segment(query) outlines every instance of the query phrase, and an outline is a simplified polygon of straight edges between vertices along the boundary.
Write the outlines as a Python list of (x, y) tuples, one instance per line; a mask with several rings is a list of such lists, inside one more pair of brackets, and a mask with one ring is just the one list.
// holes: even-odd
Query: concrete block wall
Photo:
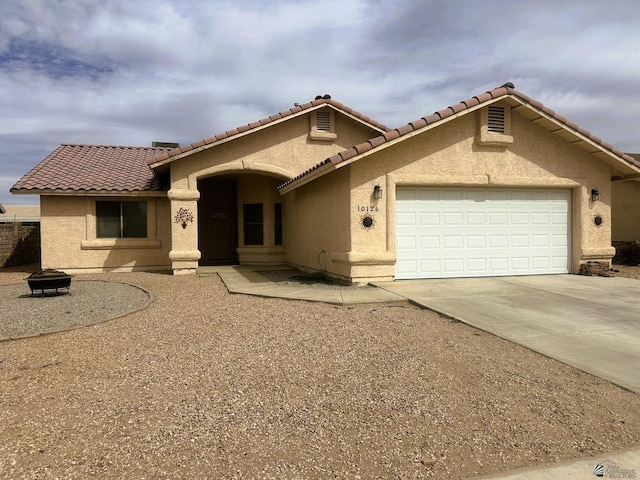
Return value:
[(41, 244), (40, 235), (40, 225), (24, 225), (21, 223), (5, 223), (0, 225), (0, 268), (23, 265), (27, 264), (40, 262), (40, 248)]
[(640, 241), (613, 241), (611, 245), (616, 249), (616, 253), (613, 259), (613, 264), (628, 265), (636, 266), (640, 264)]

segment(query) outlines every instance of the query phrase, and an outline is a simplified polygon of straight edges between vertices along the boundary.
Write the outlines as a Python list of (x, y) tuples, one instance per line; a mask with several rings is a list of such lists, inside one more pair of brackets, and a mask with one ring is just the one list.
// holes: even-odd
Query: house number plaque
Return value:
[(359, 206), (357, 207), (357, 211), (362, 213), (371, 212), (378, 212), (379, 210), (378, 206), (376, 205), (369, 205), (365, 206)]

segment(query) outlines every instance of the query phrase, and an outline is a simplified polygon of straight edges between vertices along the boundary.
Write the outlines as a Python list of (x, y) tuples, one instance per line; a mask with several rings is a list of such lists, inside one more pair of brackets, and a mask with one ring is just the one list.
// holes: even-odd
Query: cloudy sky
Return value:
[(640, 0), (232, 0), (1, 0), (0, 5), (0, 198), (2, 204), (38, 203), (38, 196), (9, 195), (11, 185), (61, 143), (90, 143), (147, 146), (154, 140), (189, 143), (264, 117), (328, 92), (337, 100), (391, 127), (399, 126), (509, 81), (522, 91), (624, 151), (640, 152)]

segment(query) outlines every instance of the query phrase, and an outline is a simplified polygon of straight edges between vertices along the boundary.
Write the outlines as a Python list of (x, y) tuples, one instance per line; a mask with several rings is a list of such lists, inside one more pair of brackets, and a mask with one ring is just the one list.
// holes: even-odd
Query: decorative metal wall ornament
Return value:
[(361, 217), (361, 223), (363, 227), (364, 228), (368, 230), (369, 229), (373, 228), (375, 221), (373, 217), (368, 215), (365, 215)]
[(190, 210), (182, 207), (176, 212), (174, 223), (179, 224), (185, 229), (189, 222), (193, 222), (194, 219), (193, 214)]

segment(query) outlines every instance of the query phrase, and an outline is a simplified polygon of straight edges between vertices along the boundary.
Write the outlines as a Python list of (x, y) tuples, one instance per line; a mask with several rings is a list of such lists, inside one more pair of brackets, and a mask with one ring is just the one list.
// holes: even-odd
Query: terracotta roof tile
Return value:
[(429, 124), (435, 123), (441, 120), (441, 118), (439, 114), (435, 113), (432, 114), (421, 118), (423, 119)]
[(375, 148), (382, 144), (386, 142), (385, 138), (381, 135), (370, 140), (369, 141), (374, 149)]
[(372, 149), (372, 147), (371, 143), (367, 141), (357, 145), (354, 147), (358, 154), (361, 154)]
[[(208, 145), (263, 126), (291, 115), (297, 113), (322, 105), (330, 105), (371, 125), (380, 130), (387, 131), (388, 127), (334, 100), (327, 96), (325, 96), (292, 108), (269, 116), (260, 120), (223, 132), (204, 140), (204, 144)], [(186, 146), (179, 150), (171, 150), (168, 155), (162, 154), (155, 158), (150, 159), (149, 164), (153, 167), (154, 164), (168, 160), (181, 153), (185, 153), (198, 147), (193, 144)]]
[(472, 97), (474, 98), (467, 99), (462, 101), (461, 103), (463, 103), (468, 108), (469, 108), (478, 104), (479, 102), (478, 98), (476, 97)]
[(412, 132), (414, 129), (411, 124), (406, 124), (408, 125), (403, 125), (403, 126), (396, 129), (400, 136), (402, 136)]
[(387, 142), (399, 137), (401, 136), (397, 130), (392, 130), (384, 133), (383, 136), (386, 140)]
[[(513, 84), (509, 82), (492, 90), (465, 100), (393, 130), (388, 130), (384, 134), (369, 141), (373, 149), (379, 148), (384, 144), (397, 139), (411, 132), (439, 122), (455, 114), (489, 101), (511, 95), (517, 98), (524, 103), (542, 112), (562, 124), (568, 129), (588, 138), (602, 148), (623, 159), (630, 164), (640, 168), (640, 161), (626, 154), (610, 145), (573, 122), (569, 121), (563, 116), (558, 114), (538, 101), (516, 90)], [(328, 158), (323, 164), (330, 162), (335, 165), (353, 158), (358, 154), (356, 150), (360, 150), (362, 144)], [(304, 173), (278, 187), (280, 189), (300, 179)]]
[(140, 147), (93, 145), (62, 144), (12, 186), (12, 191), (42, 190), (47, 191), (113, 191), (124, 192), (147, 191), (161, 191), (162, 187), (155, 177), (147, 162), (151, 158), (167, 155), (169, 149), (154, 147)]
[(414, 130), (416, 130), (423, 127), (427, 125), (426, 119), (422, 118), (411, 122), (410, 123), (410, 124)]

